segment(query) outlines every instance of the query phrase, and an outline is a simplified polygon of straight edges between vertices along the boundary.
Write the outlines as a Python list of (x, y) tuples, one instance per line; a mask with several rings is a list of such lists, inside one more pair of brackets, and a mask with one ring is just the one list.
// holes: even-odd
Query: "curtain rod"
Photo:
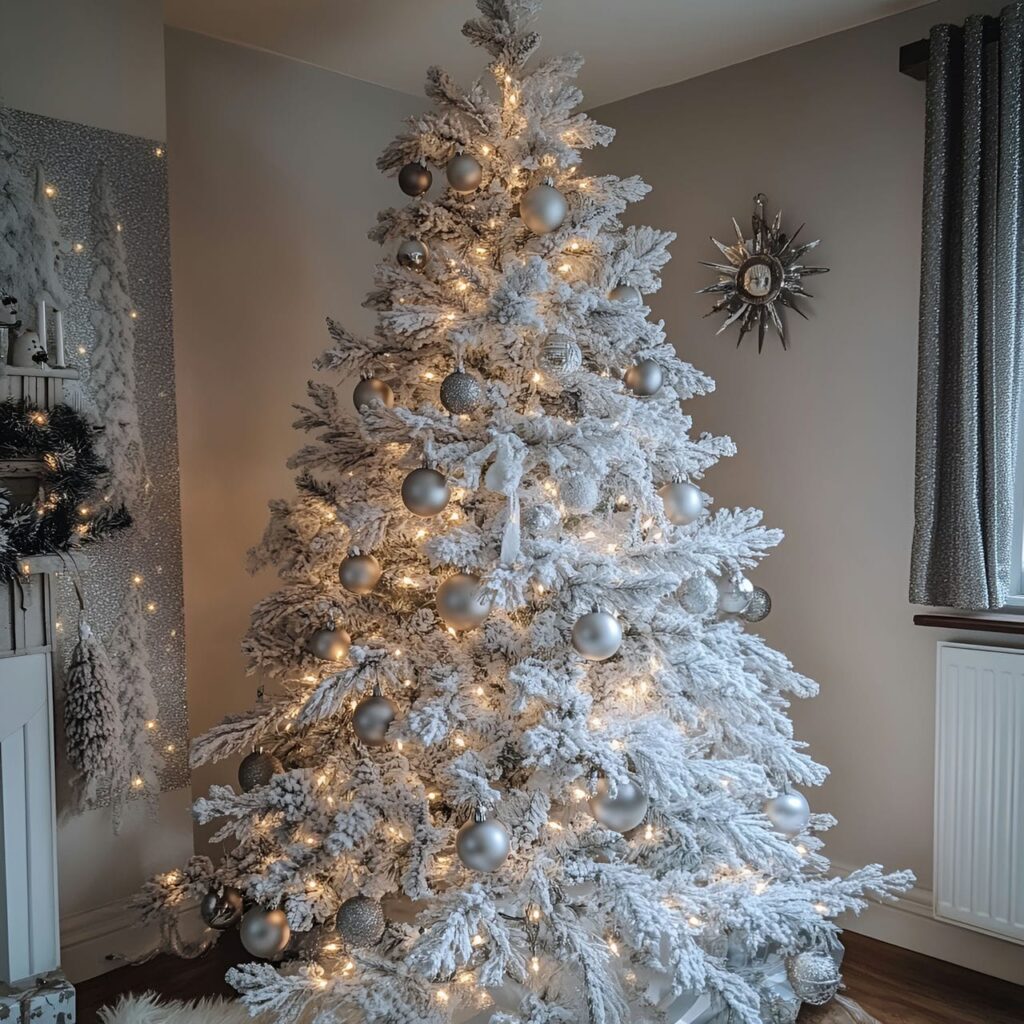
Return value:
[[(930, 40), (926, 38), (901, 46), (899, 52), (899, 72), (916, 80), (923, 81), (927, 79), (930, 50)], [(985, 44), (999, 40), (1000, 26), (999, 18), (986, 16), (983, 21), (983, 36)], [(958, 27), (958, 32), (963, 30)]]

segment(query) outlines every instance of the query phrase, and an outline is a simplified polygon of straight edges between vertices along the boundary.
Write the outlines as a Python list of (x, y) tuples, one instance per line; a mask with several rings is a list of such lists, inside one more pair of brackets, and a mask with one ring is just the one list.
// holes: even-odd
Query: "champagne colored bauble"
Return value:
[(577, 514), (587, 514), (593, 511), (600, 498), (600, 489), (598, 483), (593, 476), (583, 472), (571, 472), (559, 481), (559, 496), (562, 503), (569, 512)]
[(718, 589), (714, 581), (701, 572), (687, 579), (680, 589), (680, 602), (685, 610), (691, 614), (701, 617), (706, 617), (716, 613), (718, 604)]
[(582, 365), (582, 353), (579, 345), (570, 336), (560, 333), (551, 333), (544, 341), (539, 352), (538, 365), (541, 370), (557, 378), (567, 377), (580, 369)]
[(378, 378), (372, 376), (361, 379), (353, 390), (353, 404), (357, 410), (379, 403), (383, 404), (387, 409), (394, 406), (394, 393), (388, 384)]
[(480, 408), (483, 401), (483, 388), (477, 379), (460, 368), (445, 377), (440, 386), (440, 401), (447, 411), (455, 415), (471, 414)]
[(608, 296), (610, 300), (633, 306), (641, 306), (643, 303), (642, 293), (634, 286), (626, 284), (618, 284), (609, 291)]
[(239, 784), (243, 792), (249, 792), (253, 789), (267, 785), (275, 775), (282, 773), (284, 769), (283, 763), (275, 755), (261, 750), (249, 753), (241, 762), (238, 769), (238, 776)]
[(786, 966), (788, 978), (795, 994), (801, 1001), (816, 1006), (823, 1005), (831, 1000), (837, 993), (841, 984), (841, 976), (839, 968), (831, 956), (822, 951), (807, 951), (788, 958)]
[(398, 177), (399, 186), (406, 195), (415, 197), (423, 194), (430, 188), (432, 181), (432, 175), (429, 169), (420, 162), (410, 162), (403, 166), (400, 171)]
[(549, 502), (541, 502), (524, 509), (521, 516), (521, 526), (533, 536), (549, 535), (555, 532), (561, 524), (561, 518), (557, 507)]
[(339, 569), (339, 579), (342, 586), (350, 592), (359, 595), (369, 594), (375, 589), (382, 575), (382, 568), (379, 562), (372, 554), (351, 553), (341, 563)]
[(252, 955), (262, 959), (271, 959), (284, 950), (290, 938), (290, 930), (285, 913), (279, 909), (268, 911), (261, 907), (253, 907), (242, 917), (240, 925), (240, 938), (243, 946)]
[(202, 899), (200, 906), (200, 914), (203, 920), (208, 926), (217, 930), (224, 930), (232, 926), (241, 918), (243, 911), (243, 897), (239, 889), (229, 886), (211, 888)]
[(383, 935), (386, 923), (382, 907), (379, 901), (363, 895), (356, 895), (344, 901), (339, 908), (336, 920), (336, 932), (348, 947), (359, 948), (376, 945)]
[(799, 792), (792, 790), (788, 790), (768, 800), (763, 810), (777, 830), (791, 836), (798, 834), (807, 826), (810, 818), (810, 809), (806, 798)]
[(461, 572), (447, 578), (439, 587), (436, 596), (436, 605), (438, 613), (446, 624), (456, 630), (460, 631), (474, 628), (482, 623), (491, 610), (493, 601), (491, 597), (481, 592), (480, 585), (480, 578), (474, 574)]
[(352, 721), (353, 731), (360, 740), (368, 746), (377, 747), (383, 746), (387, 741), (387, 731), (397, 715), (397, 707), (392, 701), (383, 696), (379, 685), (375, 685), (371, 695), (362, 699), (353, 710)]
[(461, 193), (467, 193), (475, 191), (480, 186), (482, 179), (482, 166), (476, 159), (468, 154), (461, 153), (451, 157), (446, 166), (446, 173), (449, 184), (452, 189)]
[(622, 629), (616, 617), (609, 612), (602, 610), (594, 610), (582, 616), (574, 625), (572, 631), (572, 644), (576, 651), (588, 661), (603, 661), (613, 656), (618, 650), (622, 641)]
[(613, 796), (608, 778), (602, 777), (598, 781), (595, 791), (589, 802), (591, 813), (598, 822), (608, 828), (621, 833), (629, 832), (640, 824), (646, 815), (649, 803), (648, 797), (635, 778), (618, 782)]
[(750, 623), (760, 622), (767, 617), (771, 610), (772, 604), (770, 596), (767, 591), (760, 587), (754, 587), (749, 601), (746, 607), (740, 614), (741, 618)]
[(665, 513), (670, 522), (676, 525), (685, 526), (699, 519), (703, 511), (703, 496), (700, 488), (687, 481), (676, 481), (664, 485), (657, 491), (662, 500)]
[(490, 872), (496, 870), (506, 859), (510, 851), (510, 841), (508, 833), (500, 823), (488, 821), (483, 810), (477, 810), (473, 820), (464, 824), (457, 834), (456, 847), (459, 858), (465, 867), (482, 872)]
[(719, 610), (731, 614), (737, 614), (742, 613), (750, 602), (754, 588), (752, 583), (739, 572), (734, 572), (726, 576), (720, 577), (718, 581), (719, 599)]
[(335, 627), (325, 627), (315, 631), (307, 642), (307, 650), (320, 660), (336, 662), (344, 660), (348, 654), (351, 643), (351, 638), (345, 630)]
[(663, 384), (663, 371), (659, 363), (651, 359), (645, 359), (637, 362), (627, 369), (623, 379), (627, 388), (639, 397), (647, 397), (655, 395)]
[(450, 489), (444, 476), (436, 470), (429, 468), (418, 468), (409, 473), (403, 481), (401, 492), (403, 502), (409, 511), (420, 517), (431, 517), (442, 511), (446, 506), (450, 498)]
[(566, 199), (556, 188), (548, 184), (540, 184), (531, 188), (522, 196), (519, 206), (521, 219), (533, 234), (542, 235), (555, 230), (561, 226), (568, 212), (568, 205)]
[(400, 244), (396, 256), (399, 266), (419, 273), (423, 272), (429, 259), (429, 247), (419, 239), (407, 239)]

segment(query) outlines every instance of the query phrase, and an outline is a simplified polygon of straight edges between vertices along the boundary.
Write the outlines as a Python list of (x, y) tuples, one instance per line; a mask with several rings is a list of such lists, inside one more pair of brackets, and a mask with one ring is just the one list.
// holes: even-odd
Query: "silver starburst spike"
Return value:
[(813, 298), (802, 285), (802, 277), (829, 272), (828, 268), (807, 266), (800, 262), (803, 256), (819, 245), (820, 240), (794, 245), (803, 224), (789, 237), (782, 230), (782, 212), (778, 212), (770, 223), (765, 216), (766, 195), (759, 193), (755, 196), (750, 238), (746, 238), (736, 219), (732, 221), (737, 240), (732, 246), (711, 238), (728, 263), (699, 261), (719, 274), (718, 282), (699, 290), (698, 294), (720, 295), (706, 317), (722, 311), (727, 316), (716, 334), (721, 333), (734, 323), (740, 325), (737, 346), (756, 325), (758, 336), (758, 352), (762, 351), (767, 328), (770, 323), (779, 337), (784, 349), (788, 348), (788, 340), (779, 305), (807, 319), (795, 297)]

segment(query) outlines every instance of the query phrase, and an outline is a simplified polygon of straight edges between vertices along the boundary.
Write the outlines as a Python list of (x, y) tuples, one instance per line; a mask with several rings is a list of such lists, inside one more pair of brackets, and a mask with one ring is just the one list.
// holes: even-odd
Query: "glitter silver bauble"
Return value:
[(200, 906), (200, 914), (203, 920), (208, 926), (217, 930), (223, 930), (232, 926), (241, 918), (243, 911), (243, 897), (239, 889), (229, 886), (211, 888), (202, 899)]
[(761, 994), (760, 1011), (764, 1024), (796, 1024), (798, 1018), (801, 1005), (800, 1001), (775, 992)]
[(430, 188), (432, 181), (432, 175), (429, 169), (420, 162), (411, 162), (404, 165), (399, 172), (398, 181), (401, 190), (407, 195), (415, 197), (423, 194)]
[(639, 397), (647, 397), (655, 395), (663, 384), (663, 370), (659, 363), (651, 359), (643, 359), (630, 366), (624, 375), (623, 380), (627, 388), (635, 395)]
[(622, 642), (622, 629), (616, 617), (606, 610), (594, 610), (582, 616), (574, 625), (572, 631), (572, 643), (575, 650), (587, 660), (596, 661), (607, 660), (617, 652)]
[(621, 833), (629, 832), (640, 824), (646, 815), (649, 803), (649, 798), (635, 778), (618, 782), (613, 796), (611, 783), (605, 776), (598, 780), (594, 793), (589, 802), (591, 812), (596, 820), (606, 827)]
[(351, 638), (345, 630), (335, 627), (325, 627), (315, 631), (307, 642), (307, 650), (321, 660), (337, 662), (346, 659), (351, 643)]
[(483, 170), (481, 164), (473, 157), (465, 153), (461, 153), (451, 157), (446, 166), (446, 173), (449, 184), (452, 189), (461, 193), (468, 193), (476, 190), (481, 184)]
[(752, 597), (754, 588), (752, 583), (739, 572), (734, 572), (726, 576), (720, 577), (718, 581), (719, 599), (719, 610), (731, 614), (739, 614), (746, 608)]
[(578, 344), (569, 335), (554, 333), (547, 336), (540, 349), (538, 359), (539, 368), (557, 378), (567, 377), (582, 367), (582, 353)]
[(561, 192), (551, 185), (544, 183), (530, 188), (522, 197), (519, 204), (520, 216), (524, 223), (534, 234), (541, 235), (554, 231), (561, 226), (568, 212), (568, 204)]
[(510, 851), (510, 841), (508, 833), (501, 824), (487, 820), (486, 815), (482, 810), (477, 810), (472, 821), (466, 822), (459, 830), (456, 841), (456, 847), (459, 858), (466, 867), (476, 871), (487, 872), (496, 870), (506, 859)]
[(290, 938), (290, 930), (285, 913), (279, 909), (267, 911), (261, 907), (253, 907), (242, 917), (239, 930), (242, 944), (249, 953), (261, 959), (270, 959), (278, 955), (286, 946)]
[(361, 379), (353, 390), (353, 404), (358, 411), (366, 406), (371, 406), (378, 402), (390, 409), (394, 404), (394, 395), (390, 386), (382, 380), (372, 376)]
[(619, 284), (612, 288), (608, 293), (608, 298), (613, 301), (619, 302), (631, 306), (641, 306), (643, 303), (642, 293), (634, 286), (626, 284)]
[(243, 792), (249, 792), (254, 789), (268, 784), (274, 776), (284, 771), (283, 763), (275, 755), (260, 750), (249, 753), (241, 762), (238, 769), (238, 776), (239, 784)]
[(777, 795), (766, 802), (764, 809), (765, 813), (775, 827), (781, 832), (791, 836), (799, 834), (808, 824), (810, 817), (810, 810), (809, 805), (805, 797), (797, 791), (790, 790)]
[(379, 685), (375, 685), (371, 695), (362, 699), (353, 710), (352, 719), (353, 731), (360, 740), (368, 746), (377, 747), (386, 745), (388, 728), (397, 716), (397, 707), (392, 701), (383, 696)]
[(371, 946), (379, 942), (384, 932), (386, 923), (382, 907), (378, 901), (364, 895), (356, 895), (344, 901), (338, 909), (336, 920), (336, 930), (338, 935), (348, 946), (356, 948)]
[(423, 273), (429, 259), (429, 247), (419, 239), (407, 239), (401, 243), (397, 251), (396, 258), (400, 266), (418, 273)]
[(364, 595), (374, 591), (382, 575), (382, 568), (379, 562), (372, 554), (350, 553), (341, 563), (339, 569), (339, 579), (342, 586), (350, 592), (359, 595)]
[(679, 590), (680, 602), (685, 610), (691, 614), (701, 617), (710, 616), (716, 612), (718, 604), (718, 589), (714, 581), (702, 573), (698, 573), (685, 581)]
[(456, 415), (472, 414), (481, 406), (483, 399), (483, 388), (477, 379), (460, 368), (445, 377), (440, 386), (440, 401), (447, 411)]
[(590, 513), (596, 506), (600, 498), (600, 490), (599, 485), (592, 475), (582, 472), (571, 472), (559, 480), (559, 496), (562, 503), (569, 512), (580, 514)]
[(461, 572), (447, 578), (438, 588), (436, 596), (436, 606), (438, 613), (444, 622), (453, 629), (460, 631), (474, 628), (482, 623), (491, 610), (493, 602), (491, 597), (481, 592), (480, 585), (480, 578), (474, 574)]
[(696, 521), (703, 512), (703, 496), (700, 488), (687, 481), (675, 481), (664, 485), (657, 491), (662, 500), (666, 516), (673, 525), (684, 526)]
[(524, 509), (521, 514), (521, 526), (531, 535), (546, 535), (554, 532), (562, 522), (557, 508), (550, 502), (541, 502)]
[(766, 618), (771, 610), (772, 604), (770, 596), (762, 587), (754, 587), (749, 601), (746, 607), (739, 615), (746, 621), (753, 623), (759, 622)]
[(401, 490), (401, 495), (403, 502), (409, 511), (420, 517), (431, 517), (442, 511), (450, 500), (450, 490), (444, 476), (436, 470), (424, 467), (411, 471), (404, 479)]
[(833, 958), (826, 953), (818, 951), (806, 951), (789, 958), (786, 965), (788, 979), (796, 995), (801, 1001), (816, 1006), (823, 1005), (831, 1000), (838, 992), (841, 982), (841, 974)]

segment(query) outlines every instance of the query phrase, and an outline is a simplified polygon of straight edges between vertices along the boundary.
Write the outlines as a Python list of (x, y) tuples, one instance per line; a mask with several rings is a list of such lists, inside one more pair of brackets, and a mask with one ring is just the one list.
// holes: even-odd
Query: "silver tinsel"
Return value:
[(833, 957), (826, 953), (818, 951), (807, 951), (787, 959), (787, 975), (797, 997), (804, 1002), (817, 1006), (829, 1002), (837, 993), (841, 983), (841, 974)]
[(375, 945), (382, 937), (386, 924), (382, 906), (377, 900), (358, 894), (342, 902), (337, 914), (336, 925), (337, 934), (348, 946), (358, 948)]
[(463, 415), (472, 413), (479, 409), (483, 400), (483, 388), (477, 379), (460, 368), (445, 377), (441, 384), (440, 391), (441, 402), (447, 411), (455, 415)]
[(582, 367), (582, 352), (575, 340), (564, 334), (554, 333), (547, 336), (540, 349), (538, 360), (539, 368), (557, 378), (567, 377)]

